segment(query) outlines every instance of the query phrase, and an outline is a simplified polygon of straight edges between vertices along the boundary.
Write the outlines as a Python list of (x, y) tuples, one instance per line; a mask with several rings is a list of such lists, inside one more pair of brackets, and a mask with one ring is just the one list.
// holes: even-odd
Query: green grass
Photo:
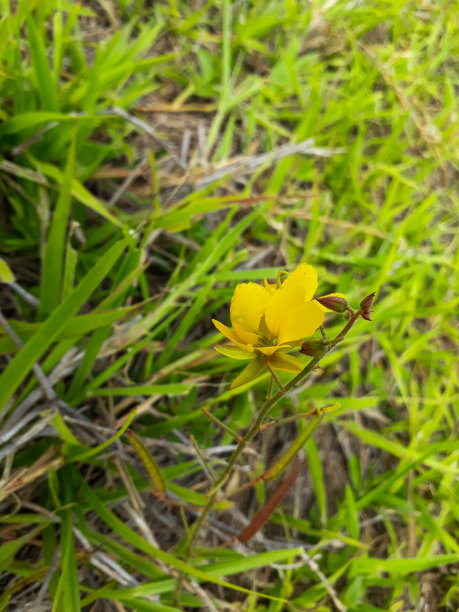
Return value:
[[(457, 104), (459, 37), (457, 1), (413, 3), (396, 0), (305, 4), (295, 0), (255, 3), (118, 0), (77, 4), (50, 0), (34, 3), (0, 1), (0, 312), (9, 324), (0, 327), (0, 609), (79, 610), (239, 609), (261, 612), (344, 609), (352, 612), (418, 610), (424, 597), (431, 609), (454, 610), (459, 606), (459, 538), (457, 325)], [(319, 293), (342, 291), (355, 307), (366, 294), (377, 291), (372, 322), (360, 321), (308, 382), (275, 407), (270, 416), (279, 420), (337, 401), (341, 408), (328, 414), (302, 451), (309, 465), (258, 536), (242, 546), (222, 545), (246, 526), (278, 485), (261, 482), (215, 507), (188, 560), (186, 553), (187, 534), (205, 504), (210, 484), (206, 468), (221, 473), (234, 441), (229, 430), (242, 434), (266, 395), (268, 376), (231, 391), (227, 388), (244, 364), (211, 351), (220, 338), (210, 318), (229, 323), (229, 303), (236, 283), (271, 278), (304, 260), (319, 270)], [(264, 472), (293, 442), (304, 426), (299, 418), (265, 430), (256, 437), (227, 486), (234, 488)], [(130, 426), (154, 458), (167, 489), (168, 504), (156, 498), (146, 470), (124, 432)], [(284, 154), (280, 148), (310, 140), (315, 154)], [(326, 326), (331, 335), (340, 331), (340, 318), (329, 315)], [(180, 571), (186, 578), (178, 603), (174, 595)], [(227, 425), (224, 431), (201, 411), (203, 407)]]

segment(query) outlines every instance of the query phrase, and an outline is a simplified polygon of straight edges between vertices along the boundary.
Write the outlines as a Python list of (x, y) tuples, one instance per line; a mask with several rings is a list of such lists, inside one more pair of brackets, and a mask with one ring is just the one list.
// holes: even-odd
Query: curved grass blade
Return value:
[(242, 593), (254, 595), (276, 601), (284, 602), (284, 600), (277, 597), (260, 592), (256, 592), (220, 579), (213, 576), (212, 575), (177, 558), (172, 554), (166, 552), (152, 545), (128, 526), (111, 512), (86, 483), (81, 476), (80, 481), (81, 491), (89, 506), (99, 517), (117, 533), (132, 545), (153, 558), (163, 562), (178, 570), (195, 577), (198, 581), (211, 582), (219, 585)]
[(42, 263), (39, 312), (40, 318), (54, 310), (60, 302), (63, 279), (63, 267), (67, 229), (72, 200), (71, 195), (71, 186), (74, 173), (75, 159), (76, 131), (74, 131), (71, 142), (65, 170), (62, 185), (52, 217), (51, 226), (46, 241)]

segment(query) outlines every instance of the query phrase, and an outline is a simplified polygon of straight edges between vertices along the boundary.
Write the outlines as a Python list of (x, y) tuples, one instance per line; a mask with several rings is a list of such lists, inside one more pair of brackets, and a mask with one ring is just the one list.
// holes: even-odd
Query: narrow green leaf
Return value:
[[(167, 485), (168, 490), (175, 494), (180, 499), (188, 503), (199, 507), (203, 507), (206, 505), (207, 499), (205, 495), (191, 489), (179, 485), (168, 480)], [(233, 501), (222, 500), (215, 503), (212, 507), (216, 510), (224, 511), (234, 506)]]
[(90, 122), (97, 125), (110, 118), (110, 115), (83, 115), (75, 113), (64, 113), (44, 111), (39, 111), (24, 113), (19, 113), (13, 116), (0, 125), (0, 135), (13, 134), (31, 128), (37, 128), (43, 124), (55, 122), (62, 123), (83, 122)]
[(44, 28), (39, 33), (30, 12), (27, 19), (27, 27), (30, 49), (31, 62), (35, 75), (36, 84), (42, 104), (45, 110), (59, 112), (59, 106), (56, 85), (49, 64), (46, 49), (41, 34), (45, 32)]
[(127, 597), (124, 597), (122, 591), (118, 591), (114, 592), (113, 590), (107, 591), (104, 598), (113, 601), (118, 601), (120, 604), (124, 604), (122, 608), (135, 610), (135, 612), (179, 612), (181, 608), (174, 607), (164, 604), (154, 602), (143, 599)]
[(72, 293), (52, 314), (10, 362), (0, 377), (0, 411), (5, 408), (7, 402), (33, 366), (37, 362), (54, 340), (70, 318), (77, 312), (107, 275), (128, 244), (130, 239), (126, 238), (118, 242), (110, 248), (104, 256), (97, 261), (95, 265), (82, 280), (78, 286)]
[(415, 461), (422, 456), (426, 457), (425, 464), (435, 469), (444, 474), (451, 475), (457, 475), (457, 470), (453, 467), (451, 467), (444, 462), (429, 458), (428, 455), (419, 453), (415, 450), (407, 447), (375, 432), (363, 427), (356, 422), (347, 420), (343, 420), (339, 423), (353, 434), (357, 436), (367, 444), (380, 448), (393, 455), (399, 458), (407, 459)]
[(74, 435), (67, 426), (59, 412), (57, 412), (53, 418), (51, 422), (59, 434), (61, 439), (68, 444), (75, 447), (85, 447)]
[[(137, 306), (132, 306), (83, 315), (79, 315), (71, 318), (62, 328), (56, 338), (56, 340), (63, 340), (71, 338), (79, 338), (94, 330), (109, 326), (113, 323), (123, 318), (137, 308)], [(16, 332), (24, 343), (30, 339), (43, 325), (43, 322), (37, 323), (32, 323), (14, 320), (9, 322), (11, 326)], [(17, 347), (13, 341), (5, 334), (2, 326), (0, 326), (0, 354), (8, 352), (17, 352)]]
[(66, 401), (73, 402), (74, 397), (80, 393), (83, 394), (87, 391), (83, 386), (84, 381), (91, 371), (104, 341), (108, 339), (112, 330), (105, 325), (96, 329), (87, 342), (85, 348), (84, 356), (74, 374), (69, 388), (67, 392)]
[[(171, 291), (169, 295), (164, 299), (160, 303), (154, 311), (140, 322), (131, 328), (130, 332), (133, 340), (137, 337), (143, 336), (164, 317), (169, 314), (172, 308), (183, 294), (197, 284), (206, 273), (218, 262), (225, 252), (240, 240), (241, 235), (257, 216), (261, 214), (264, 208), (260, 207), (247, 215), (232, 228), (216, 243), (215, 238), (211, 236), (191, 264), (193, 268), (193, 272), (181, 283)], [(235, 211), (230, 211), (225, 220), (218, 229), (226, 230), (229, 223)], [(202, 262), (200, 259), (203, 254), (204, 256)]]
[(54, 599), (52, 612), (81, 612), (80, 601), (75, 545), (72, 529), (72, 509), (66, 509), (61, 514), (61, 533), (62, 565), (57, 590), (57, 595)]
[[(272, 600), (279, 601), (279, 598), (260, 593), (256, 593), (250, 590), (227, 582), (214, 577), (209, 574), (182, 561), (173, 555), (153, 546), (114, 515), (98, 498), (82, 478), (80, 480), (81, 490), (93, 511), (97, 513), (111, 528), (132, 545), (154, 558), (165, 563), (178, 570), (193, 576), (200, 581), (211, 582), (218, 584), (227, 588), (248, 594), (252, 594), (264, 597)], [(142, 587), (134, 587), (138, 589)], [(122, 590), (128, 592), (128, 590)]]
[(8, 284), (14, 282), (15, 278), (13, 273), (8, 265), (4, 260), (5, 259), (0, 258), (0, 283), (4, 283)]
[(87, 395), (96, 396), (119, 396), (142, 395), (152, 395), (154, 394), (174, 396), (188, 394), (195, 385), (183, 383), (173, 383), (169, 384), (163, 384), (138, 386), (115, 388), (109, 388), (97, 389), (93, 391), (89, 391)]
[(352, 560), (351, 564), (350, 575), (353, 576), (365, 574), (375, 575), (381, 572), (387, 572), (389, 575), (398, 574), (404, 575), (415, 572), (419, 572), (449, 564), (455, 564), (459, 563), (459, 554), (443, 554), (434, 556), (397, 559), (383, 559), (367, 557), (359, 557)]
[(62, 298), (64, 299), (68, 297), (72, 292), (74, 288), (75, 277), (75, 273), (78, 259), (77, 251), (72, 247), (70, 239), (68, 239), (67, 242), (64, 274), (62, 292)]
[(69, 459), (73, 461), (83, 461), (88, 459), (99, 454), (107, 448), (123, 435), (130, 425), (135, 417), (137, 411), (133, 410), (128, 416), (125, 422), (115, 435), (110, 438), (101, 444), (95, 447), (82, 452), (69, 453)]
[(96, 447), (89, 448), (80, 442), (67, 427), (61, 416), (57, 413), (52, 422), (59, 433), (62, 440), (66, 442), (63, 451), (69, 461), (84, 461), (99, 454), (103, 451), (124, 434), (132, 422), (135, 417), (136, 412), (134, 409), (129, 415), (122, 427), (110, 438)]
[(161, 498), (166, 490), (166, 485), (159, 468), (155, 460), (147, 448), (137, 436), (129, 429), (128, 434), (129, 441), (138, 455), (147, 470), (153, 485), (155, 495)]
[[(112, 214), (107, 209), (98, 199), (94, 196), (74, 177), (71, 182), (71, 194), (75, 199), (118, 227), (124, 228), (124, 224)], [(53, 178), (62, 187), (64, 180), (64, 175), (60, 169), (49, 164), (37, 160), (33, 160), (39, 169), (44, 175)]]
[[(237, 574), (266, 566), (270, 564), (281, 563), (284, 561), (289, 561), (296, 556), (301, 555), (304, 551), (300, 548), (291, 548), (256, 554), (251, 555), (247, 557), (234, 553), (228, 561), (210, 563), (199, 567), (206, 575), (217, 578)], [(120, 601), (132, 601), (133, 599), (150, 595), (173, 592), (175, 585), (175, 580), (171, 578), (163, 578), (135, 587), (131, 587), (115, 590), (111, 590), (104, 596), (115, 599), (120, 598)], [(254, 596), (263, 597), (276, 601), (282, 602), (282, 599), (274, 598), (261, 593), (253, 593)]]
[(48, 314), (56, 308), (60, 301), (63, 282), (64, 247), (66, 240), (67, 229), (71, 203), (71, 191), (75, 162), (76, 132), (74, 132), (70, 146), (67, 162), (62, 184), (56, 206), (52, 216), (51, 227), (46, 242), (42, 264), (39, 315)]
[(23, 536), (17, 537), (11, 541), (7, 541), (0, 546), (0, 571), (2, 572), (7, 571), (16, 553), (21, 548), (27, 544), (27, 542), (33, 538), (43, 529), (44, 525), (40, 525)]
[(313, 438), (309, 438), (305, 444), (305, 448), (309, 471), (311, 476), (314, 491), (320, 515), (321, 523), (325, 526), (327, 518), (327, 498), (324, 475), (320, 455), (316, 444)]
[(347, 523), (348, 530), (350, 537), (356, 540), (360, 540), (359, 514), (355, 505), (355, 501), (353, 493), (351, 488), (346, 484), (345, 492)]
[(290, 562), (293, 557), (303, 555), (305, 550), (300, 547), (293, 548), (274, 550), (267, 552), (256, 553), (249, 556), (243, 556), (235, 552), (233, 558), (224, 561), (211, 563), (199, 567), (212, 575), (217, 577), (226, 576), (243, 572), (247, 572), (254, 569), (265, 567), (270, 564), (280, 563), (284, 561)]

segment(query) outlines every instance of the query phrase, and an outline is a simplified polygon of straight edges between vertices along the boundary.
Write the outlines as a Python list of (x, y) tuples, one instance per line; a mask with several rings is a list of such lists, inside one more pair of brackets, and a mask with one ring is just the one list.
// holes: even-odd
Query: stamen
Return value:
[(281, 275), (285, 275), (288, 276), (289, 274), (287, 271), (283, 270), (282, 270), (277, 273), (276, 282), (277, 280), (277, 286), (278, 290), (280, 288), (282, 283), (281, 279)]

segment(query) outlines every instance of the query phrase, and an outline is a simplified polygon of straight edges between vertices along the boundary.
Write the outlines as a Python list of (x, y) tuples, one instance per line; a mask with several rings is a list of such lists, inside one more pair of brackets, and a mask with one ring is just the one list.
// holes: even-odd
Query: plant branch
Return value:
[[(305, 378), (316, 368), (323, 357), (335, 347), (338, 343), (342, 341), (362, 312), (349, 309), (350, 315), (349, 321), (343, 329), (335, 338), (324, 343), (323, 349), (307, 364), (303, 370), (283, 387), (272, 397), (268, 396), (258, 414), (253, 417), (248, 430), (229, 459), (226, 467), (209, 492), (207, 502), (202, 512), (197, 521), (193, 526), (188, 541), (186, 552), (186, 561), (191, 556), (192, 548), (202, 527), (216, 500), (220, 489), (230, 475), (235, 464), (249, 442), (253, 439), (260, 429), (262, 423), (272, 408), (286, 395), (294, 388), (302, 383)], [(178, 582), (175, 595), (175, 599), (177, 603), (183, 585), (184, 575), (182, 573)]]

